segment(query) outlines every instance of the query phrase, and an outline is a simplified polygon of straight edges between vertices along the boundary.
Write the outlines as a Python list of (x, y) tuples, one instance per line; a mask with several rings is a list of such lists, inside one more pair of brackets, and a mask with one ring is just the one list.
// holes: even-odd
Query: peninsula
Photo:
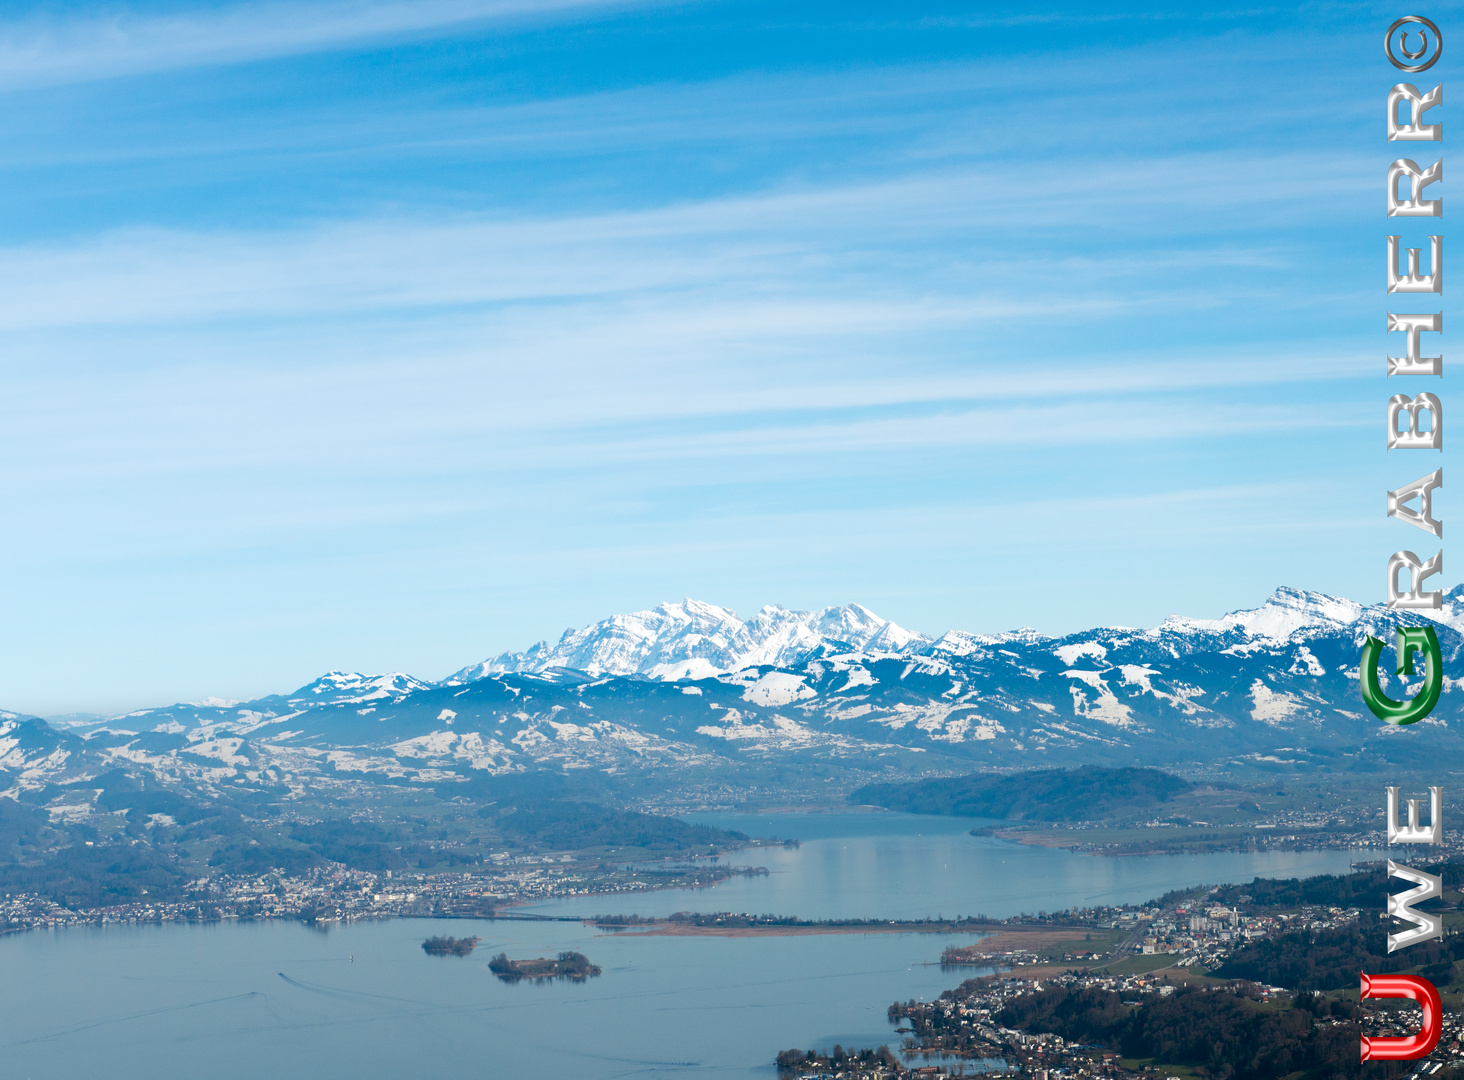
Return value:
[(648, 936), (722, 936), (733, 937), (838, 934), (898, 933), (960, 933), (993, 934), (1012, 928), (1005, 923), (979, 918), (890, 920), (884, 919), (840, 919), (810, 920), (774, 914), (677, 912), (663, 918), (634, 915), (600, 915), (583, 920), (586, 925), (614, 932), (633, 932)]

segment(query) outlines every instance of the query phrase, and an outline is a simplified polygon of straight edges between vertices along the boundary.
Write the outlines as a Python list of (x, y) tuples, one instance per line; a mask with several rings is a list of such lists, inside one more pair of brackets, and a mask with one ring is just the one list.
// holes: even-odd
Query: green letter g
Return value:
[(1414, 698), (1405, 702), (1394, 701), (1383, 693), (1378, 682), (1377, 665), (1384, 642), (1370, 635), (1366, 638), (1360, 663), (1360, 679), (1363, 697), (1371, 711), (1379, 718), (1392, 725), (1411, 724), (1427, 716), (1437, 704), (1442, 688), (1442, 657), (1435, 630), (1432, 626), (1396, 628), (1397, 674), (1414, 675), (1413, 652), (1422, 652), (1426, 666), (1424, 686)]

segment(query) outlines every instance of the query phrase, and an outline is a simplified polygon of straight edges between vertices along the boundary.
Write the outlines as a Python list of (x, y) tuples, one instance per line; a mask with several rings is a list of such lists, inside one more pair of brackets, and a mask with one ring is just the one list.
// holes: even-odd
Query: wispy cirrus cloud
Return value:
[[(1095, 314), (1163, 302), (1205, 308), (1254, 285), (1216, 282), (1215, 272), (1284, 267), (1298, 257), (1274, 242), (1244, 244), (1194, 235), (1217, 232), (1218, 216), (1236, 215), (1252, 230), (1274, 217), (1328, 214), (1372, 179), (1364, 161), (1298, 154), (1289, 159), (1202, 155), (1078, 166), (1052, 162), (1014, 190), (1009, 170), (991, 167), (940, 170), (866, 184), (821, 186), (681, 203), (644, 211), (509, 219), (485, 215), (369, 219), (249, 232), (122, 228), (77, 242), (0, 248), (0, 329), (187, 321), (263, 315), (285, 317), (581, 298), (706, 288), (794, 289), (806, 296), (853, 287), (889, 294), (894, 282), (877, 269), (881, 251), (900, 251), (904, 277), (923, 298), (912, 314), (930, 325), (979, 317), (1010, 317), (1085, 309)], [(1277, 205), (1276, 187), (1318, 175), (1303, 205)], [(1031, 232), (1070, 229), (1065, 251), (1032, 250)], [(879, 323), (883, 306), (877, 302), (849, 320)], [(1063, 297), (1033, 298), (1061, 281)], [(1093, 243), (1084, 249), (1072, 244), (1086, 233)]]
[[(1379, 107), (1353, 76), (1354, 28), (1329, 26), (1297, 57), (1293, 23), (1210, 27), (1134, 12), (972, 13), (972, 26), (894, 4), (872, 14), (838, 5), (643, 4), (645, 18), (602, 19), (614, 3), (453, 0), (199, 5), (168, 0), (163, 14), (78, 2), (79, 15), (0, 19), (0, 90), (27, 88), (0, 137), (6, 195), (0, 218), (0, 489), (12, 518), (0, 594), (26, 614), (1, 641), (6, 684), (42, 700), (88, 655), (89, 695), (122, 685), (244, 697), (337, 664), (443, 668), (604, 614), (691, 592), (735, 605), (860, 600), (921, 628), (1071, 627), (1252, 603), (1281, 580), (1348, 592), (1358, 539), (1337, 521), (1381, 522), (1377, 393), (1384, 348), (1376, 283)], [(240, 648), (261, 659), (240, 679)]]
[(446, 31), (474, 22), (554, 19), (578, 13), (647, 6), (646, 0), (338, 0), (287, 2), (276, 0), (160, 14), (113, 8), (70, 16), (48, 14), (0, 21), (0, 90), (90, 82), (119, 77), (336, 50), (387, 38)]

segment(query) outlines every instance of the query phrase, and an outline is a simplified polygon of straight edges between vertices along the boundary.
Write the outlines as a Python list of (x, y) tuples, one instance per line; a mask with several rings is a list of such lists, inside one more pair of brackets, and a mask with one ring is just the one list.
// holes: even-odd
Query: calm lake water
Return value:
[(752, 847), (726, 858), (728, 863), (767, 867), (769, 877), (739, 877), (708, 890), (675, 890), (551, 902), (530, 909), (547, 913), (635, 913), (661, 916), (679, 910), (716, 910), (794, 915), (802, 918), (873, 917), (892, 919), (983, 914), (997, 919), (1020, 913), (1147, 900), (1179, 887), (1247, 881), (1257, 876), (1288, 877), (1347, 871), (1350, 857), (1346, 851), (1237, 853), (1133, 857), (1097, 857), (968, 834), (975, 821), (903, 814), (697, 815), (691, 819), (753, 835), (800, 840), (799, 849)]
[[(588, 1080), (697, 1073), (771, 1080), (773, 1053), (789, 1047), (898, 1044), (884, 1011), (893, 999), (932, 997), (960, 980), (931, 964), (951, 939), (937, 935), (851, 935), (781, 938), (666, 938), (600, 935), (578, 924), (397, 920), (315, 930), (289, 923), (90, 928), (0, 938), (0, 1077), (36, 1080), (272, 1077), (281, 1080), (429, 1080), (472, 1076), (571, 1076)], [(533, 910), (570, 913), (735, 910), (817, 917), (989, 914), (1141, 899), (1197, 883), (1346, 871), (1347, 852), (1093, 858), (966, 835), (972, 822), (891, 815), (710, 816), (700, 819), (748, 832), (799, 838), (800, 849), (750, 849), (731, 860), (770, 868), (770, 876), (737, 879), (711, 889), (554, 901)], [(547, 956), (576, 948), (604, 968), (604, 976), (581, 984), (503, 985), (486, 970), (489, 955)], [(419, 947), (424, 937), (443, 932), (484, 938), (468, 958), (428, 958)]]

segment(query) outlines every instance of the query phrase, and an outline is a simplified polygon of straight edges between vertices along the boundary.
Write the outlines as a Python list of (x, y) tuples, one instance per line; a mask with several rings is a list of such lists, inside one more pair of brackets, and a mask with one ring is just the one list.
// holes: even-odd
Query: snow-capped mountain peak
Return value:
[(403, 673), (389, 673), (377, 675), (368, 675), (356, 672), (330, 671), (290, 695), (292, 699), (317, 699), (325, 701), (356, 701), (396, 699), (432, 685)]
[[(1398, 613), (1381, 604), (1366, 605), (1324, 593), (1281, 586), (1259, 607), (1230, 612), (1218, 619), (1203, 619), (1171, 615), (1150, 633), (1203, 634), (1224, 634), (1238, 629), (1248, 637), (1273, 642), (1287, 642), (1351, 627), (1373, 634), (1387, 630), (1397, 621)], [(1409, 611), (1408, 617), (1423, 617), (1456, 630), (1464, 631), (1464, 584), (1443, 592), (1442, 605), (1438, 610)]]
[(816, 648), (832, 644), (846, 651), (898, 652), (929, 643), (929, 639), (882, 618), (858, 604), (802, 612), (768, 604), (745, 622), (729, 609), (687, 598), (679, 603), (664, 603), (653, 609), (615, 616), (579, 630), (567, 630), (555, 646), (544, 641), (521, 653), (505, 653), (452, 674), (446, 682), (456, 686), (493, 674), (569, 668), (597, 675), (643, 675), (658, 679), (700, 678), (760, 665), (786, 666)]
[(922, 651), (949, 653), (958, 656), (966, 656), (987, 647), (1014, 644), (1031, 645), (1050, 639), (1030, 627), (1024, 626), (1015, 630), (997, 634), (976, 634), (954, 630), (948, 631)]
[(1446, 681), (1437, 712), (1416, 730), (1379, 724), (1359, 701), (1360, 637), (1433, 620), (1449, 671), (1464, 657), (1464, 585), (1448, 591), (1438, 612), (1404, 612), (1285, 587), (1257, 606), (1212, 619), (1171, 618), (1150, 631), (1103, 626), (1051, 639), (1028, 628), (994, 636), (950, 631), (933, 642), (854, 604), (806, 612), (768, 605), (744, 621), (732, 610), (689, 600), (611, 618), (460, 672), (447, 686), (400, 675), (333, 671), (294, 692), (237, 703), (180, 704), (55, 730), (41, 721), (0, 712), (0, 793), (38, 792), (53, 784), (87, 782), (121, 768), (208, 793), (284, 783), (296, 794), (327, 780), (333, 791), (356, 780), (422, 786), (545, 767), (718, 772), (730, 763), (827, 760), (870, 769), (1004, 767), (1089, 761), (1234, 762), (1327, 771), (1432, 760), (1464, 747), (1464, 701), (1456, 681)]
[(1260, 607), (1230, 612), (1218, 619), (1203, 619), (1172, 615), (1156, 628), (1156, 632), (1191, 633), (1199, 632), (1224, 633), (1240, 628), (1247, 636), (1285, 642), (1300, 631), (1321, 628), (1333, 630), (1356, 623), (1362, 616), (1364, 607), (1356, 602), (1322, 593), (1281, 586)]

